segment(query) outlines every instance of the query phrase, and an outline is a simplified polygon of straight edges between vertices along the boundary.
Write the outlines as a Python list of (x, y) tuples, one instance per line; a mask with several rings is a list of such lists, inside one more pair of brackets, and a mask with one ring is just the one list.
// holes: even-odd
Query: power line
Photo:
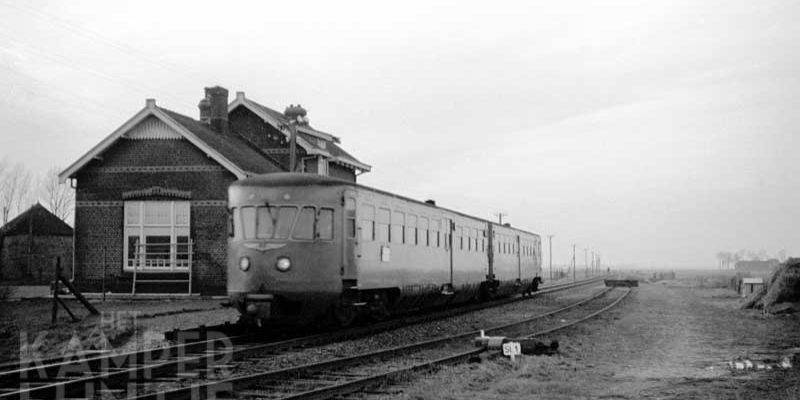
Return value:
[(96, 32), (70, 21), (38, 9), (25, 5), (25, 3), (12, 3), (0, 2), (0, 5), (10, 8), (29, 13), (38, 17), (54, 21), (74, 33), (88, 39), (100, 42), (120, 52), (135, 58), (141, 59), (165, 69), (169, 69), (173, 72), (179, 72), (175, 76), (181, 78), (185, 78), (187, 74), (196, 78), (200, 77), (188, 67), (184, 65), (179, 65), (154, 58), (149, 54), (123, 43), (108, 38)]

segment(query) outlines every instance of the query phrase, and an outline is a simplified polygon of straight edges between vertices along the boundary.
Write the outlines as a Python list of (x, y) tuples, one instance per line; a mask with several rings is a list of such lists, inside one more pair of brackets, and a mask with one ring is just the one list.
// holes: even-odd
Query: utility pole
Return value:
[(555, 236), (551, 234), (552, 235), (548, 235), (549, 241), (549, 268), (550, 272), (549, 273), (551, 282), (553, 280), (552, 261), (552, 238)]
[(593, 250), (592, 253), (592, 257), (591, 272), (594, 273), (595, 271), (595, 254)]
[(573, 244), (573, 253), (572, 262), (573, 276), (573, 280), (576, 280), (576, 271), (575, 273), (576, 267), (576, 244)]
[(499, 224), (499, 225), (503, 225), (503, 218), (504, 216), (508, 216), (508, 214), (502, 212), (499, 212), (494, 214), (494, 215), (498, 216)]
[(585, 258), (585, 262), (584, 264), (586, 273), (588, 274), (588, 249), (584, 248)]

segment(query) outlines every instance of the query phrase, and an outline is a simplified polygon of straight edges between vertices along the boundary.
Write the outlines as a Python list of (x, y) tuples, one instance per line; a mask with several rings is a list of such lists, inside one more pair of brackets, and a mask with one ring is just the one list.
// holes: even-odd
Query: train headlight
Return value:
[(245, 272), (249, 270), (250, 266), (250, 260), (249, 258), (245, 256), (246, 257), (241, 257), (239, 261), (239, 269)]
[(287, 257), (279, 257), (276, 263), (276, 267), (279, 271), (284, 272), (288, 271), (291, 267), (291, 262), (289, 258)]

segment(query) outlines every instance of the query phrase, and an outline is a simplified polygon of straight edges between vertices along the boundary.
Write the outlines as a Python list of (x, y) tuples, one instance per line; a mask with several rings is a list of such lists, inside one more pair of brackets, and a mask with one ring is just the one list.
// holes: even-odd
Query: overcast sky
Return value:
[(800, 1), (650, 1), (408, 2), (232, 2), (101, 1), (61, 2), (0, 0), (0, 159), (23, 163), (36, 172), (73, 162), (143, 107), (146, 98), (156, 98), (159, 105), (195, 117), (204, 86), (220, 85), (281, 111), (292, 102), (307, 107), (312, 126), (341, 137), (344, 148), (374, 169), (358, 179), (363, 183), (420, 199), (434, 198), (438, 204), (485, 218), (502, 211), (515, 226), (554, 236), (554, 264), (567, 263), (576, 242), (583, 262), (582, 248), (601, 253), (605, 262), (653, 267), (716, 266), (715, 254), (720, 250), (763, 249), (772, 254), (785, 247), (791, 255), (800, 256), (800, 128)]

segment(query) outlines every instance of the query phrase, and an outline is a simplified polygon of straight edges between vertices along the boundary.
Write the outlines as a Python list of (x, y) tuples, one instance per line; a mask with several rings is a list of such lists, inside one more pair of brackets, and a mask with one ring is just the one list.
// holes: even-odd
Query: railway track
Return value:
[[(259, 354), (365, 336), (406, 325), (424, 322), (518, 301), (518, 298), (511, 298), (415, 317), (403, 318), (374, 325), (265, 343), (253, 342), (258, 338), (251, 334), (228, 336), (217, 332), (211, 327), (205, 329), (205, 335), (192, 335), (193, 331), (184, 331), (184, 337), (195, 337), (196, 341), (163, 348), (120, 354), (104, 354), (67, 360), (53, 359), (13, 369), (14, 364), (7, 364), (5, 370), (0, 370), (0, 399), (85, 397), (119, 397), (128, 394), (154, 391), (158, 393), (161, 387), (178, 385), (187, 380), (199, 380), (220, 376), (220, 372)], [(544, 287), (533, 295), (538, 296), (587, 285), (599, 281), (601, 277), (567, 284)]]
[[(272, 371), (243, 376), (135, 397), (136, 400), (207, 398), (292, 399), (325, 399), (354, 392), (406, 374), (428, 369), (440, 365), (463, 362), (484, 352), (483, 348), (473, 348), (470, 339), (478, 335), (479, 330), (360, 354), (342, 358), (338, 358)], [(524, 337), (531, 338), (564, 329), (594, 317), (614, 307), (630, 293), (631, 289), (618, 289), (608, 288), (599, 293), (570, 305), (520, 321), (497, 326), (484, 330), (486, 332), (516, 334), (525, 333)], [(593, 301), (604, 297), (615, 290), (620, 291), (620, 295), (592, 307), (581, 315), (569, 315), (570, 322), (562, 323), (530, 333), (526, 331), (533, 322), (542, 320), (553, 315), (570, 312), (579, 307), (586, 307)]]

